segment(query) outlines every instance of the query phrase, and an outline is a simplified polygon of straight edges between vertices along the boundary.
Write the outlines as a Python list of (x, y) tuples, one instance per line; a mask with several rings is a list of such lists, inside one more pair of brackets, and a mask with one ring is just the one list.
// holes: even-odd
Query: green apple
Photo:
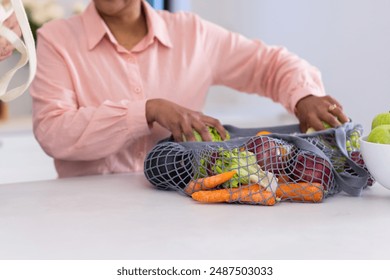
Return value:
[(380, 125), (371, 130), (370, 134), (368, 136), (367, 140), (370, 142), (384, 144), (390, 144), (390, 124), (386, 125)]
[(389, 112), (383, 113), (381, 113), (375, 116), (372, 122), (371, 130), (372, 129), (373, 129), (377, 127), (377, 126), (384, 125), (390, 125), (390, 110)]

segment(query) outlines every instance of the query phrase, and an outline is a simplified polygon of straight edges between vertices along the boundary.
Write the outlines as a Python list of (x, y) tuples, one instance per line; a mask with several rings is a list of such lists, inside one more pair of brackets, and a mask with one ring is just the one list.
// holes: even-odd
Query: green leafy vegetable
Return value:
[[(309, 127), (306, 132), (306, 134), (308, 134), (312, 133), (317, 132), (314, 128), (310, 127)], [(325, 129), (333, 128), (331, 126), (331, 124), (330, 126), (327, 122), (323, 121), (322, 122), (322, 123)]]
[(246, 150), (241, 151), (237, 148), (230, 150), (226, 150), (222, 149), (218, 152), (218, 156), (212, 168), (214, 172), (219, 174), (231, 170), (236, 170), (237, 172), (229, 182), (227, 182), (225, 186), (237, 187), (241, 185), (255, 184), (259, 184), (266, 188), (270, 186), (272, 188), (276, 188), (277, 181), (275, 176), (272, 173), (263, 171), (259, 165), (257, 164), (257, 160), (255, 154)]
[[(220, 135), (215, 127), (211, 127), (209, 126), (208, 128), (210, 136), (211, 136), (212, 140), (212, 142), (215, 142), (224, 141)], [(195, 130), (193, 130), (194, 135), (195, 139), (195, 141), (200, 142), (204, 141), (203, 140), (200, 134)], [(226, 136), (225, 140), (230, 140), (230, 135), (228, 131), (226, 129)]]

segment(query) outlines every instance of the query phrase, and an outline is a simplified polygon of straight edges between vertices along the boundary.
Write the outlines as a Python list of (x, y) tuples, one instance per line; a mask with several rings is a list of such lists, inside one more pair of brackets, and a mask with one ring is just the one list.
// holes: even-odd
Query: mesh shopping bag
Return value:
[[(320, 202), (327, 197), (343, 191), (353, 196), (359, 196), (364, 188), (374, 183), (366, 168), (362, 159), (358, 140), (362, 132), (362, 126), (349, 123), (339, 127), (309, 134), (300, 134), (298, 125), (261, 128), (239, 128), (228, 125), (224, 126), (231, 135), (231, 140), (220, 142), (188, 142), (176, 143), (169, 140), (165, 140), (156, 145), (148, 154), (145, 161), (144, 172), (149, 182), (158, 188), (176, 190), (201, 202), (221, 202), (266, 205), (273, 205), (280, 201)], [(269, 131), (269, 134), (259, 134), (260, 131)]]

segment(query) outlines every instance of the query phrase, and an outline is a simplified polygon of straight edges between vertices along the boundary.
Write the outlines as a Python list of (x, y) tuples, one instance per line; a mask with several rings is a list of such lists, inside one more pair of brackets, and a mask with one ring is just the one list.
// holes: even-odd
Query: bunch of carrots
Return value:
[(258, 184), (246, 185), (242, 185), (237, 188), (224, 188), (218, 189), (222, 184), (231, 180), (236, 173), (236, 170), (232, 170), (215, 175), (190, 181), (188, 185), (185, 187), (184, 191), (196, 201), (204, 203), (229, 203), (236, 202), (269, 206), (273, 206), (279, 201), (286, 200), (306, 202), (321, 202), (324, 197), (323, 187), (319, 183), (293, 182), (288, 182), (285, 178), (281, 178), (275, 193)]

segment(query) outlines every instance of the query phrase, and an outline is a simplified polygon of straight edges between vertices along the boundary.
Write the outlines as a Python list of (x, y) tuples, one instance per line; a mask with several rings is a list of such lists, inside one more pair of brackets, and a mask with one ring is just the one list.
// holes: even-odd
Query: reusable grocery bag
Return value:
[[(0, 100), (5, 102), (13, 100), (25, 92), (32, 81), (36, 71), (36, 59), (35, 44), (24, 8), (21, 0), (11, 0), (9, 5), (0, 4), (0, 19), (1, 23), (0, 28), (0, 36), (4, 38), (14, 46), (15, 50), (21, 54), (18, 62), (0, 78)], [(9, 90), (9, 85), (16, 72), (28, 63), (29, 61), (29, 75), (27, 79), (23, 84), (10, 89)], [(23, 37), (21, 38), (11, 30), (2, 24), (3, 22), (13, 14), (11, 13), (15, 13), (17, 20), (22, 32)]]
[[(298, 125), (258, 128), (240, 128), (229, 125), (224, 125), (231, 137), (229, 141), (211, 142), (185, 142), (177, 143), (167, 139), (157, 144), (148, 154), (145, 160), (144, 173), (150, 183), (159, 189), (175, 190), (188, 195), (201, 202), (219, 202), (273, 205), (280, 201), (321, 202), (325, 198), (343, 191), (351, 196), (360, 196), (363, 189), (373, 184), (373, 180), (366, 168), (360, 152), (359, 139), (362, 134), (362, 126), (348, 122), (337, 128), (333, 128), (308, 134), (300, 133)], [(206, 178), (220, 178), (222, 174), (231, 178), (216, 186), (210, 188), (205, 184)]]

